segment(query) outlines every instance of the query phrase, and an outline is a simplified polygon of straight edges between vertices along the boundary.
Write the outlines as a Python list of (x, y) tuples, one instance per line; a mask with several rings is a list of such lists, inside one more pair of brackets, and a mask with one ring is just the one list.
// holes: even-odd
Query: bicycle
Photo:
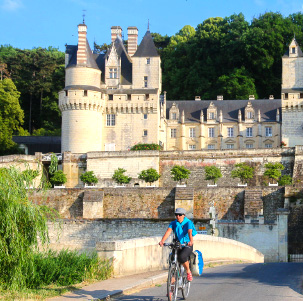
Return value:
[(182, 295), (183, 299), (187, 299), (190, 289), (190, 283), (187, 279), (187, 274), (182, 264), (179, 263), (177, 259), (177, 250), (186, 245), (187, 244), (181, 244), (177, 241), (170, 243), (165, 243), (162, 245), (169, 247), (172, 251), (169, 256), (169, 267), (167, 285), (167, 291), (168, 301), (175, 301), (177, 298), (178, 290), (181, 290)]

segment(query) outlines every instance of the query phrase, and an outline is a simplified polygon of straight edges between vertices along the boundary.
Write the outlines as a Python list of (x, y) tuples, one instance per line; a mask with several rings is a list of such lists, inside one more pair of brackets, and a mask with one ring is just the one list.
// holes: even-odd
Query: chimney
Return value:
[(122, 28), (119, 26), (112, 26), (111, 29), (111, 40), (112, 44), (116, 39), (118, 35), (119, 36), (122, 38)]
[(138, 31), (137, 27), (132, 26), (127, 28), (128, 32), (128, 54), (131, 56), (133, 56), (135, 53), (137, 49), (138, 37)]
[(200, 101), (201, 99), (201, 97), (199, 96), (195, 96), (195, 101)]
[(270, 95), (269, 98), (270, 100), (274, 99), (274, 95)]
[(249, 100), (255, 100), (255, 96), (253, 95), (249, 95)]
[(84, 24), (79, 24), (78, 27), (78, 41), (77, 60), (77, 65), (85, 65), (87, 62), (86, 43), (87, 30), (87, 26)]
[(223, 95), (217, 95), (217, 100), (219, 101), (223, 100)]

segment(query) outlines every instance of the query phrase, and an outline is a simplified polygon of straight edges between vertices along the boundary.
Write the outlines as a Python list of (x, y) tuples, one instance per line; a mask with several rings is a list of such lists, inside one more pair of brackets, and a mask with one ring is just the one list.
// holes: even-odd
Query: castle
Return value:
[(92, 52), (87, 39), (87, 26), (81, 23), (78, 27), (78, 45), (67, 45), (66, 50), (66, 68), (65, 89), (59, 93), (59, 106), (62, 113), (62, 152), (69, 151), (73, 153), (86, 153), (90, 151), (121, 151), (128, 150), (137, 143), (156, 143), (161, 145), (163, 150), (211, 150), (263, 148), (280, 148), (282, 139), (289, 147), (303, 143), (302, 125), (303, 115), (303, 77), (301, 73), (303, 62), (302, 52), (294, 37), (289, 47), (289, 51), (282, 57), (282, 92), (281, 99), (274, 99), (272, 95), (267, 99), (256, 100), (252, 94), (248, 100), (223, 100), (223, 95), (212, 101), (202, 100), (197, 95), (194, 100), (181, 101), (167, 100), (165, 91), (162, 95), (162, 80), (161, 61), (149, 29), (138, 46), (138, 28), (128, 27), (128, 44), (126, 50), (122, 38), (122, 29), (119, 25), (111, 27), (111, 37), (112, 45), (106, 54), (96, 54)]

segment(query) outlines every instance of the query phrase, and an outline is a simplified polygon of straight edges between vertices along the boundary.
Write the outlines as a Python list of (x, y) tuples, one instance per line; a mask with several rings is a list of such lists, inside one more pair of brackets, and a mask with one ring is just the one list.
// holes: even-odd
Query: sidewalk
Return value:
[(119, 295), (120, 294), (130, 292), (139, 289), (147, 288), (156, 284), (161, 284), (167, 281), (167, 271), (162, 270), (160, 271), (156, 271), (127, 276), (117, 278), (113, 278), (92, 284), (84, 287), (71, 293), (68, 293), (61, 296), (47, 299), (48, 300), (56, 301), (81, 300), (93, 300), (98, 299), (102, 300), (109, 296)]

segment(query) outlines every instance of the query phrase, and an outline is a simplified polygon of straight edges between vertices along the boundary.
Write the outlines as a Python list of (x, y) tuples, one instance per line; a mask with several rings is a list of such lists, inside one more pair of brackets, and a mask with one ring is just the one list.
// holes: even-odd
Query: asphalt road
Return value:
[[(192, 301), (252, 301), (284, 301), (303, 300), (302, 288), (303, 278), (303, 263), (268, 263), (266, 264), (241, 264), (221, 266), (205, 269), (201, 277), (194, 277), (189, 296), (187, 300)], [(153, 301), (162, 301), (167, 300), (166, 293), (166, 283), (161, 286), (147, 289), (134, 294), (122, 296), (113, 300), (127, 300), (132, 301), (136, 300)], [(182, 300), (181, 293), (177, 300)]]

